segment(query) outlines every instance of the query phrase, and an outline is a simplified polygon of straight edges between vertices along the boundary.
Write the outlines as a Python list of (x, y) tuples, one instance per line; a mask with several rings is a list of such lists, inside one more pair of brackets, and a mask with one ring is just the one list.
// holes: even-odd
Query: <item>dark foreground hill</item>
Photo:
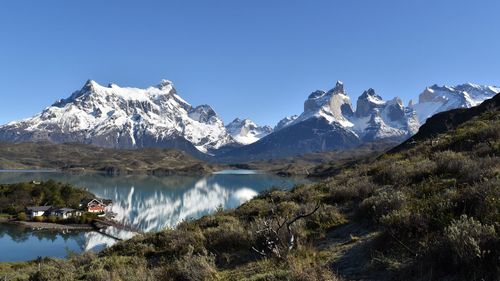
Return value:
[(27, 142), (25, 143), (0, 143), (0, 169), (59, 169), (72, 172), (99, 171), (111, 174), (144, 173), (161, 175), (176, 174), (202, 174), (212, 172), (216, 166), (207, 164), (179, 150), (154, 148), (133, 150), (104, 148), (75, 143), (55, 144), (47, 142)]
[(480, 112), (461, 124), (421, 139), (410, 147), (403, 147), (398, 152), (388, 153), (371, 162), (349, 167), (320, 183), (298, 186), (290, 191), (275, 190), (259, 196), (234, 210), (219, 210), (214, 214), (195, 220), (182, 222), (176, 229), (142, 235), (120, 243), (98, 254), (77, 255), (65, 260), (44, 259), (41, 263), (2, 264), (0, 277), (38, 280), (499, 280), (500, 272), (500, 113), (497, 107)]

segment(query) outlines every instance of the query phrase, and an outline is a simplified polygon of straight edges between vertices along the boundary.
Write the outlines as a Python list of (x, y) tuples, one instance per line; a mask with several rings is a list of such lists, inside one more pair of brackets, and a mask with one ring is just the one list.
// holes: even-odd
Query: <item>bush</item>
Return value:
[(231, 263), (240, 262), (248, 260), (248, 254), (251, 250), (252, 242), (252, 234), (237, 218), (225, 215), (214, 215), (212, 216), (207, 216), (200, 219), (199, 224), (202, 229), (203, 236), (205, 237), (205, 246), (208, 251), (212, 253), (216, 253), (216, 261), (218, 265), (225, 266)]
[(215, 268), (215, 259), (213, 255), (201, 254), (193, 254), (192, 248), (187, 254), (176, 260), (172, 263), (165, 266), (165, 272), (160, 273), (157, 277), (160, 280), (167, 276), (168, 276), (174, 280), (205, 281), (212, 280), (217, 280), (217, 271)]
[(437, 172), (442, 175), (446, 175), (469, 182), (477, 181), (481, 179), (484, 172), (481, 168), (481, 164), (477, 163), (467, 156), (461, 153), (450, 151), (445, 151), (437, 153), (434, 157), (437, 165)]
[(345, 218), (339, 211), (335, 206), (329, 205), (323, 205), (319, 210), (310, 217), (306, 219), (306, 225), (309, 229), (325, 231), (330, 229), (336, 226), (348, 222)]
[(371, 177), (365, 176), (357, 176), (359, 175), (348, 178), (344, 183), (337, 183), (333, 182), (328, 185), (330, 185), (329, 194), (327, 202), (332, 203), (342, 203), (353, 200), (356, 201), (360, 201), (372, 195), (377, 186), (371, 181)]
[(83, 278), (73, 279), (76, 280), (90, 280), (94, 281), (123, 280), (136, 281), (153, 280), (152, 272), (148, 269), (147, 262), (143, 257), (127, 257), (112, 255), (110, 256), (101, 257), (98, 259), (92, 260), (84, 269), (82, 273)]
[(27, 216), (25, 212), (20, 212), (19, 214), (18, 212), (17, 219), (21, 221), (25, 221), (27, 220)]
[(56, 223), (58, 219), (56, 216), (51, 216), (53, 215), (47, 217), (47, 221), (51, 223)]
[(359, 214), (363, 217), (370, 217), (376, 221), (377, 221), (383, 216), (388, 214), (393, 211), (402, 209), (405, 204), (407, 200), (406, 196), (403, 192), (399, 191), (386, 190), (382, 190), (373, 196), (366, 199), (360, 204)]
[(494, 226), (485, 225), (471, 217), (467, 217), (466, 215), (462, 215), (459, 220), (454, 220), (451, 225), (445, 229), (445, 241), (449, 246), (453, 254), (455, 264), (460, 265), (466, 265), (482, 260), (491, 250), (490, 246), (494, 244), (494, 240), (498, 239), (496, 236), (496, 232)]
[(33, 221), (38, 222), (42, 222), (46, 219), (42, 216), (35, 216), (33, 219)]
[(167, 258), (179, 257), (187, 254), (190, 247), (194, 254), (202, 253), (206, 251), (204, 245), (205, 239), (200, 230), (172, 230), (168, 229), (148, 236), (141, 243), (154, 245), (156, 251)]
[(55, 280), (66, 281), (71, 281), (75, 280), (75, 268), (70, 263), (64, 262), (58, 262), (60, 263), (46, 265), (42, 264), (40, 270), (35, 273), (31, 274), (29, 281), (51, 281)]

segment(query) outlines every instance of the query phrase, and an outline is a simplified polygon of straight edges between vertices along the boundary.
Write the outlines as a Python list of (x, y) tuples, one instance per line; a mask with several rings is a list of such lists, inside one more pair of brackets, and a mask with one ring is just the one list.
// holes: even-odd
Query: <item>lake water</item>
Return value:
[[(114, 218), (121, 223), (145, 232), (158, 231), (167, 227), (173, 227), (180, 221), (193, 218), (197, 218), (214, 211), (217, 207), (234, 208), (247, 201), (261, 192), (274, 187), (281, 188), (290, 188), (296, 184), (307, 182), (297, 178), (285, 178), (267, 174), (246, 171), (224, 172), (202, 177), (184, 176), (177, 176), (159, 177), (143, 175), (112, 177), (99, 174), (89, 174), (75, 175), (51, 172), (2, 171), (0, 175), (0, 183), (9, 183), (47, 180), (52, 179), (73, 184), (78, 187), (85, 188), (99, 197), (114, 200), (110, 210), (118, 215)], [(116, 243), (114, 239), (96, 232), (76, 232), (62, 233), (44, 230), (31, 230), (17, 225), (5, 224), (0, 224), (0, 261), (8, 261), (31, 260), (41, 256), (64, 257), (69, 252), (96, 251)], [(131, 232), (108, 228), (105, 232), (115, 237), (127, 239), (133, 236)]]

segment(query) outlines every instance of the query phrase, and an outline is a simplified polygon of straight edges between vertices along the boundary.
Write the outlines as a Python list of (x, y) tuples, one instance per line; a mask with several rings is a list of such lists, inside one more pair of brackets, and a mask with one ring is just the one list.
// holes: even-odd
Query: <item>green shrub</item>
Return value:
[(121, 256), (112, 255), (108, 256), (104, 256), (94, 260), (83, 269), (81, 273), (82, 277), (78, 279), (97, 281), (119, 280), (140, 281), (154, 280), (152, 272), (148, 269), (147, 262), (143, 257), (125, 257)]
[(42, 216), (35, 216), (34, 218), (33, 216), (33, 221), (38, 222), (42, 222), (46, 219)]
[(491, 250), (490, 246), (494, 245), (494, 240), (497, 240), (496, 232), (494, 227), (489, 225), (485, 225), (471, 217), (463, 215), (458, 220), (454, 220), (451, 225), (445, 229), (445, 241), (449, 246), (453, 254), (454, 262), (459, 265), (467, 265), (485, 258)]
[(215, 259), (213, 255), (203, 254), (193, 254), (192, 248), (187, 254), (176, 260), (172, 263), (165, 265), (164, 272), (160, 272), (160, 276), (157, 276), (158, 279), (162, 279), (166, 276), (170, 277), (172, 281), (173, 280), (206, 281), (213, 280), (217, 280), (218, 274), (215, 265)]
[(155, 251), (163, 255), (167, 258), (177, 257), (185, 255), (188, 253), (188, 249), (191, 248), (194, 254), (202, 253), (206, 251), (204, 246), (205, 238), (199, 229), (190, 231), (182, 230), (172, 230), (171, 229), (148, 235), (141, 243), (154, 245)]
[(318, 211), (311, 216), (306, 219), (306, 225), (309, 229), (316, 230), (325, 231), (330, 229), (334, 227), (347, 222), (344, 216), (339, 211), (335, 206), (329, 205), (323, 205)]
[(374, 195), (364, 200), (360, 205), (359, 214), (363, 217), (370, 217), (376, 221), (380, 219), (382, 216), (386, 215), (395, 210), (399, 210), (403, 208), (407, 201), (407, 196), (401, 191), (387, 190), (383, 190), (378, 192)]
[(470, 182), (481, 180), (484, 172), (481, 168), (480, 164), (474, 161), (469, 157), (463, 154), (458, 152), (448, 151), (438, 152), (434, 157), (437, 165), (437, 173), (442, 175), (446, 175), (460, 179)]
[(47, 221), (51, 223), (56, 223), (58, 220), (59, 219), (55, 216), (51, 216), (53, 215), (47, 217)]
[(25, 221), (27, 220), (27, 216), (25, 212), (20, 212), (19, 214), (18, 212), (17, 219), (21, 221)]
[(29, 280), (32, 281), (51, 281), (55, 280), (64, 281), (72, 281), (76, 279), (75, 277), (76, 268), (69, 263), (64, 261), (56, 262), (52, 262), (48, 264), (42, 264), (39, 271), (35, 272), (36, 273), (31, 274)]
[(348, 178), (344, 183), (338, 183), (334, 182), (330, 183), (329, 193), (328, 197), (326, 201), (330, 203), (341, 203), (351, 201), (360, 201), (372, 195), (375, 190), (378, 186), (371, 181), (371, 177), (365, 176), (355, 176)]

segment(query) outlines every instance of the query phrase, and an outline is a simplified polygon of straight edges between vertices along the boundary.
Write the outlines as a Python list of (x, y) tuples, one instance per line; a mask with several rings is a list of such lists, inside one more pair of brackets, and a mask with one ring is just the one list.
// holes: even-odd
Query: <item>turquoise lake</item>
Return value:
[[(206, 176), (173, 176), (161, 177), (142, 175), (120, 176), (114, 177), (98, 174), (67, 174), (55, 172), (19, 171), (0, 171), (0, 183), (28, 182), (33, 180), (40, 181), (51, 179), (72, 184), (80, 188), (84, 188), (101, 198), (110, 199), (114, 202), (108, 209), (117, 214), (115, 219), (121, 223), (145, 232), (158, 231), (168, 227), (174, 227), (178, 222), (188, 219), (198, 218), (214, 211), (217, 207), (222, 206), (226, 209), (237, 207), (263, 191), (273, 188), (288, 189), (297, 184), (308, 182), (299, 178), (289, 178), (249, 171), (226, 171)], [(97, 251), (116, 243), (115, 239), (94, 231), (85, 232), (77, 231), (65, 233), (45, 230), (32, 230), (18, 225), (8, 224), (0, 224), (0, 261), (12, 261), (31, 260), (40, 257), (65, 257), (70, 252)], [(132, 237), (135, 233), (108, 228), (105, 233), (124, 239)]]

